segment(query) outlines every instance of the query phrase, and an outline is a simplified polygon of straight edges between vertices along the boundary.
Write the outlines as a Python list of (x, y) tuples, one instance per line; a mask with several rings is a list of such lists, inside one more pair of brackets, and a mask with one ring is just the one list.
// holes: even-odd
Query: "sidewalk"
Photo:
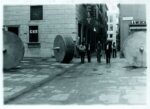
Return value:
[(5, 103), (9, 102), (9, 101), (14, 99), (19, 96), (32, 90), (51, 80), (57, 76), (62, 74), (66, 72), (68, 70), (77, 65), (78, 65), (79, 62), (78, 59), (74, 59), (70, 64), (65, 64), (56, 62), (55, 58), (25, 58), (21, 61), (20, 66), (17, 66), (17, 68), (12, 69), (5, 71), (4, 72), (4, 101)]

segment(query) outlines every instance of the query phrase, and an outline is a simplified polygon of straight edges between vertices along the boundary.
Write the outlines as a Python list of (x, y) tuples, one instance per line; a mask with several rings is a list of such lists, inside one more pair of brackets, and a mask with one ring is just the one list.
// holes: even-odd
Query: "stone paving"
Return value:
[[(97, 104), (103, 104), (107, 105), (112, 104), (119, 104), (138, 105), (142, 105), (146, 104), (146, 68), (135, 68), (129, 67), (124, 59), (116, 58), (118, 59), (112, 59), (111, 64), (106, 64), (104, 59), (102, 59), (102, 63), (98, 63), (96, 62), (96, 58), (92, 58), (92, 62), (90, 63), (81, 64), (68, 70), (62, 75), (56, 77), (56, 78), (40, 87), (25, 94), (10, 102), (8, 103), (11, 104), (53, 104), (57, 105), (76, 104), (82, 105)], [(11, 90), (9, 88), (5, 90)]]
[(12, 99), (16, 98), (16, 97), (33, 89), (40, 86), (42, 84), (43, 84), (47, 81), (51, 80), (52, 79), (56, 76), (62, 73), (64, 73), (64, 71), (74, 65), (73, 63), (67, 64), (61, 64), (57, 62), (56, 62), (54, 58), (24, 58), (23, 60), (18, 67), (13, 69), (7, 70), (4, 71), (4, 101), (7, 102)]

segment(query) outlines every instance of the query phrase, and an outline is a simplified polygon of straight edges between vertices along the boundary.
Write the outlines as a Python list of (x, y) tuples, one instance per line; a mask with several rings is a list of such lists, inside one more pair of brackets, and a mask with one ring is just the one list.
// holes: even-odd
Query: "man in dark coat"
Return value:
[(87, 44), (87, 56), (88, 62), (91, 62), (91, 48), (90, 44)]
[(106, 59), (106, 63), (110, 63), (111, 54), (112, 50), (112, 46), (111, 42), (107, 42), (106, 45), (105, 49)]
[(97, 62), (100, 63), (101, 61), (101, 57), (102, 53), (101, 55), (102, 47), (102, 43), (101, 45), (100, 41), (98, 41), (97, 46), (96, 53), (97, 51)]
[(86, 47), (83, 41), (79, 46), (79, 51), (81, 59), (81, 63), (84, 63), (84, 59), (86, 51)]
[(116, 58), (117, 56), (116, 51), (117, 53), (116, 46), (115, 42), (113, 42), (113, 47), (112, 45), (113, 51), (112, 49), (113, 58)]

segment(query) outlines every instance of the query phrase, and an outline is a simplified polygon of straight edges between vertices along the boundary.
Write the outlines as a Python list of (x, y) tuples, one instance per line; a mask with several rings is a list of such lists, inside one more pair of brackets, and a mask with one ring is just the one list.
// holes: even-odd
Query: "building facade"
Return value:
[(120, 4), (118, 5), (120, 13), (119, 18), (119, 31), (120, 41), (120, 45), (121, 53), (123, 53), (123, 46), (124, 42), (127, 38), (129, 34), (130, 30), (129, 29), (129, 24), (133, 21), (146, 21), (146, 8), (145, 4)]
[(108, 26), (107, 36), (108, 34), (107, 39), (107, 40), (111, 40), (113, 42), (117, 44), (115, 45), (118, 45), (117, 41), (118, 43), (117, 39), (118, 31), (118, 14), (117, 13), (113, 13), (109, 12), (107, 13), (108, 15), (108, 24), (107, 22)]
[[(107, 28), (108, 30), (107, 21), (108, 21), (107, 12), (108, 9), (106, 5), (104, 4), (94, 5), (88, 4), (86, 5), (77, 5), (76, 9), (78, 10), (75, 12), (79, 13), (75, 15), (77, 15), (78, 27), (78, 35), (80, 38), (79, 37), (80, 41), (80, 42), (85, 41), (87, 45), (89, 43), (90, 43), (92, 52), (94, 52), (98, 41), (101, 41), (103, 46), (104, 46), (107, 39)], [(87, 15), (86, 16), (86, 17), (84, 16), (84, 17), (81, 15)], [(80, 19), (82, 18), (78, 16), (82, 16), (83, 19)], [(86, 11), (84, 11), (82, 10), (86, 9)], [(83, 12), (85, 13), (83, 14), (82, 12)], [(84, 19), (85, 18), (87, 19)]]
[[(54, 38), (58, 35), (68, 35), (73, 38), (75, 44), (79, 37), (80, 42), (84, 41), (87, 43), (91, 43), (94, 51), (95, 45), (94, 41), (96, 42), (98, 38), (97, 39), (96, 35), (101, 33), (105, 33), (105, 28), (100, 31), (100, 25), (106, 26), (105, 22), (101, 21), (97, 21), (97, 19), (105, 19), (106, 15), (104, 16), (105, 11), (107, 11), (107, 7), (103, 4), (99, 5), (86, 5), (82, 4), (84, 5), (35, 5), (29, 6), (25, 5), (9, 6), (4, 6), (4, 19), (3, 23), (6, 30), (16, 33), (22, 40), (24, 44), (25, 48), (25, 57), (50, 57), (54, 55), (53, 52), (53, 46)], [(101, 6), (103, 13), (102, 12), (100, 16), (99, 9)], [(90, 19), (89, 23), (88, 21), (88, 16)], [(95, 7), (96, 8), (91, 8), (91, 7)], [(103, 22), (103, 24), (99, 23)]]

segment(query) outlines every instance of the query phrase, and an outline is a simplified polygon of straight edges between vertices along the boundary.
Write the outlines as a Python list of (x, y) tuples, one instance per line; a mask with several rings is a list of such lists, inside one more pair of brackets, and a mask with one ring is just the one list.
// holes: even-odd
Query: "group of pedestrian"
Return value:
[[(85, 44), (83, 41), (78, 47), (80, 58), (81, 56), (81, 63), (84, 63), (85, 57), (86, 53), (87, 55), (88, 62), (91, 62), (91, 45), (89, 44), (85, 45)], [(112, 53), (112, 57), (115, 58), (117, 57), (117, 53), (115, 52), (117, 52), (116, 47), (116, 45), (114, 41), (112, 45), (112, 42), (107, 41), (106, 45), (105, 46), (105, 50), (106, 62), (107, 64), (110, 63), (111, 55)], [(100, 63), (101, 63), (102, 51), (102, 45), (100, 41), (98, 41), (96, 48), (97, 62)]]

